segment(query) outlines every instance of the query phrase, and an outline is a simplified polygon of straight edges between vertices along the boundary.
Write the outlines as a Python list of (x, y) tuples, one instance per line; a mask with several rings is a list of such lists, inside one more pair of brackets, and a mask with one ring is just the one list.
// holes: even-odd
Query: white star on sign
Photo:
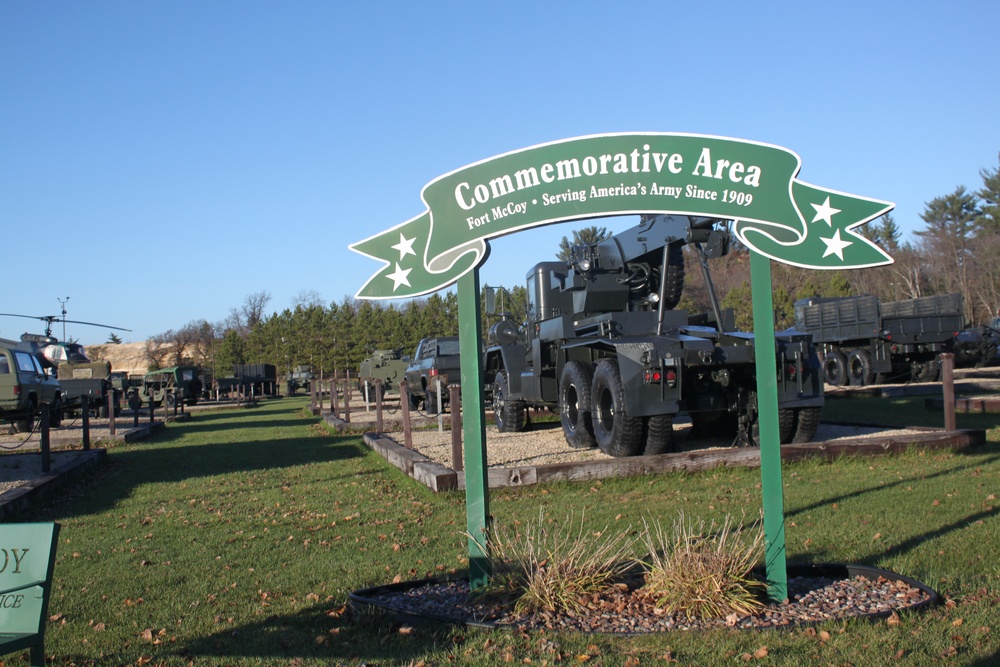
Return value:
[(398, 263), (396, 263), (394, 272), (386, 275), (387, 278), (391, 279), (394, 283), (393, 291), (396, 291), (401, 284), (404, 284), (409, 287), (411, 286), (408, 280), (408, 275), (412, 269), (407, 269), (403, 270)]
[(828, 196), (822, 205), (810, 204), (816, 210), (816, 214), (811, 222), (815, 222), (822, 220), (832, 227), (832, 216), (837, 213), (841, 212), (841, 210), (830, 207), (830, 197)]
[(833, 238), (826, 238), (820, 237), (820, 240), (824, 242), (827, 246), (827, 249), (822, 256), (823, 258), (835, 253), (842, 262), (844, 258), (842, 250), (854, 242), (841, 240), (839, 229), (835, 231)]
[(416, 254), (412, 247), (417, 237), (410, 239), (406, 239), (404, 235), (400, 232), (400, 241), (398, 244), (391, 246), (393, 249), (397, 249), (400, 253), (400, 261), (408, 254), (416, 255)]

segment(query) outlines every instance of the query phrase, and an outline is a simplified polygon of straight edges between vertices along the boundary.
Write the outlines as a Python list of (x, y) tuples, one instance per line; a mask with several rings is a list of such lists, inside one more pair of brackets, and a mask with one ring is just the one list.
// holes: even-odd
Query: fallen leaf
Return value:
[(952, 623), (953, 627), (958, 627), (962, 625), (964, 621), (962, 618), (957, 618), (959, 619), (955, 619)]
[(831, 637), (830, 633), (824, 630), (819, 632), (819, 637), (822, 642), (824, 642), (828, 641)]
[(901, 621), (900, 617), (897, 612), (893, 611), (889, 617), (887, 618), (886, 623), (891, 626), (895, 626), (900, 625)]
[(768, 650), (767, 646), (763, 646), (754, 651), (753, 657), (757, 659), (762, 659), (768, 656)]

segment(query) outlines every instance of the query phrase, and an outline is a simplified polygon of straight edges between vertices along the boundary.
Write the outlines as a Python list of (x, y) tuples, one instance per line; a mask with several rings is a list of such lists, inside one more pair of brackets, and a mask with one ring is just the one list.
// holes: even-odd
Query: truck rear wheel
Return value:
[(524, 430), (526, 425), (526, 414), (524, 402), (509, 400), (509, 383), (506, 371), (501, 371), (496, 373), (493, 391), (493, 406), (498, 432), (520, 432)]
[(642, 455), (656, 455), (676, 451), (676, 446), (673, 437), (673, 415), (652, 415), (645, 420), (645, 447)]
[(858, 386), (866, 386), (874, 383), (875, 375), (872, 366), (872, 358), (870, 352), (864, 349), (853, 349), (847, 357), (847, 365), (851, 385)]
[(636, 456), (643, 451), (642, 430), (642, 418), (628, 416), (625, 411), (625, 393), (617, 361), (610, 359), (603, 359), (595, 370), (592, 388), (592, 418), (595, 440), (603, 453), (616, 457)]
[(940, 376), (940, 364), (937, 359), (920, 362), (913, 362), (911, 366), (911, 377), (914, 382), (934, 382), (938, 380)]
[(821, 408), (817, 407), (797, 408), (796, 426), (794, 435), (791, 441), (793, 443), (804, 443), (811, 442), (815, 436), (820, 422)]
[(564, 368), (560, 380), (559, 409), (561, 422), (565, 437), (570, 446), (576, 448), (592, 448), (596, 446), (591, 414), (591, 392), (592, 374), (590, 368), (581, 361), (568, 361)]
[(824, 373), (824, 380), (829, 384), (837, 386), (842, 386), (846, 385), (848, 380), (847, 371), (847, 361), (845, 355), (841, 352), (837, 350), (830, 350), (825, 354), (823, 367)]

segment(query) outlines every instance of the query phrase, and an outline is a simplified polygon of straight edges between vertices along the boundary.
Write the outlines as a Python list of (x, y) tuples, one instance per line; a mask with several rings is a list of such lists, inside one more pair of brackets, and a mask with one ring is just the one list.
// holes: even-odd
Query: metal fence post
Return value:
[(452, 383), (449, 387), (449, 399), (451, 407), (451, 439), (453, 466), (453, 470), (460, 471), (464, 469), (463, 463), (462, 432), (462, 420), (460, 406), (460, 386)]

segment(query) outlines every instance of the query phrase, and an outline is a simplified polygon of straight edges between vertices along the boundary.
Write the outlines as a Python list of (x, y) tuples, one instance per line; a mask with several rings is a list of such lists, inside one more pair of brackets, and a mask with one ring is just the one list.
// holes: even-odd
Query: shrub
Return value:
[(762, 606), (761, 595), (764, 591), (764, 584), (752, 576), (752, 570), (763, 554), (764, 534), (759, 526), (749, 536), (742, 523), (735, 525), (729, 516), (717, 529), (715, 521), (706, 529), (704, 520), (689, 523), (681, 512), (674, 522), (672, 535), (668, 536), (658, 522), (651, 531), (647, 523), (643, 536), (648, 552), (646, 580), (642, 592), (664, 610), (689, 618), (719, 618), (734, 613), (749, 615)]
[(512, 601), (515, 614), (525, 614), (542, 611), (554, 612), (558, 611), (579, 612), (585, 609), (588, 599), (613, 587), (636, 562), (630, 551), (637, 538), (629, 536), (628, 532), (608, 533), (608, 529), (594, 533), (588, 529), (583, 514), (577, 525), (570, 515), (565, 522), (548, 522), (540, 509), (537, 523), (529, 522), (508, 529), (493, 525), (487, 547), (479, 544), (489, 558), (493, 572), (487, 588), (477, 594)]

